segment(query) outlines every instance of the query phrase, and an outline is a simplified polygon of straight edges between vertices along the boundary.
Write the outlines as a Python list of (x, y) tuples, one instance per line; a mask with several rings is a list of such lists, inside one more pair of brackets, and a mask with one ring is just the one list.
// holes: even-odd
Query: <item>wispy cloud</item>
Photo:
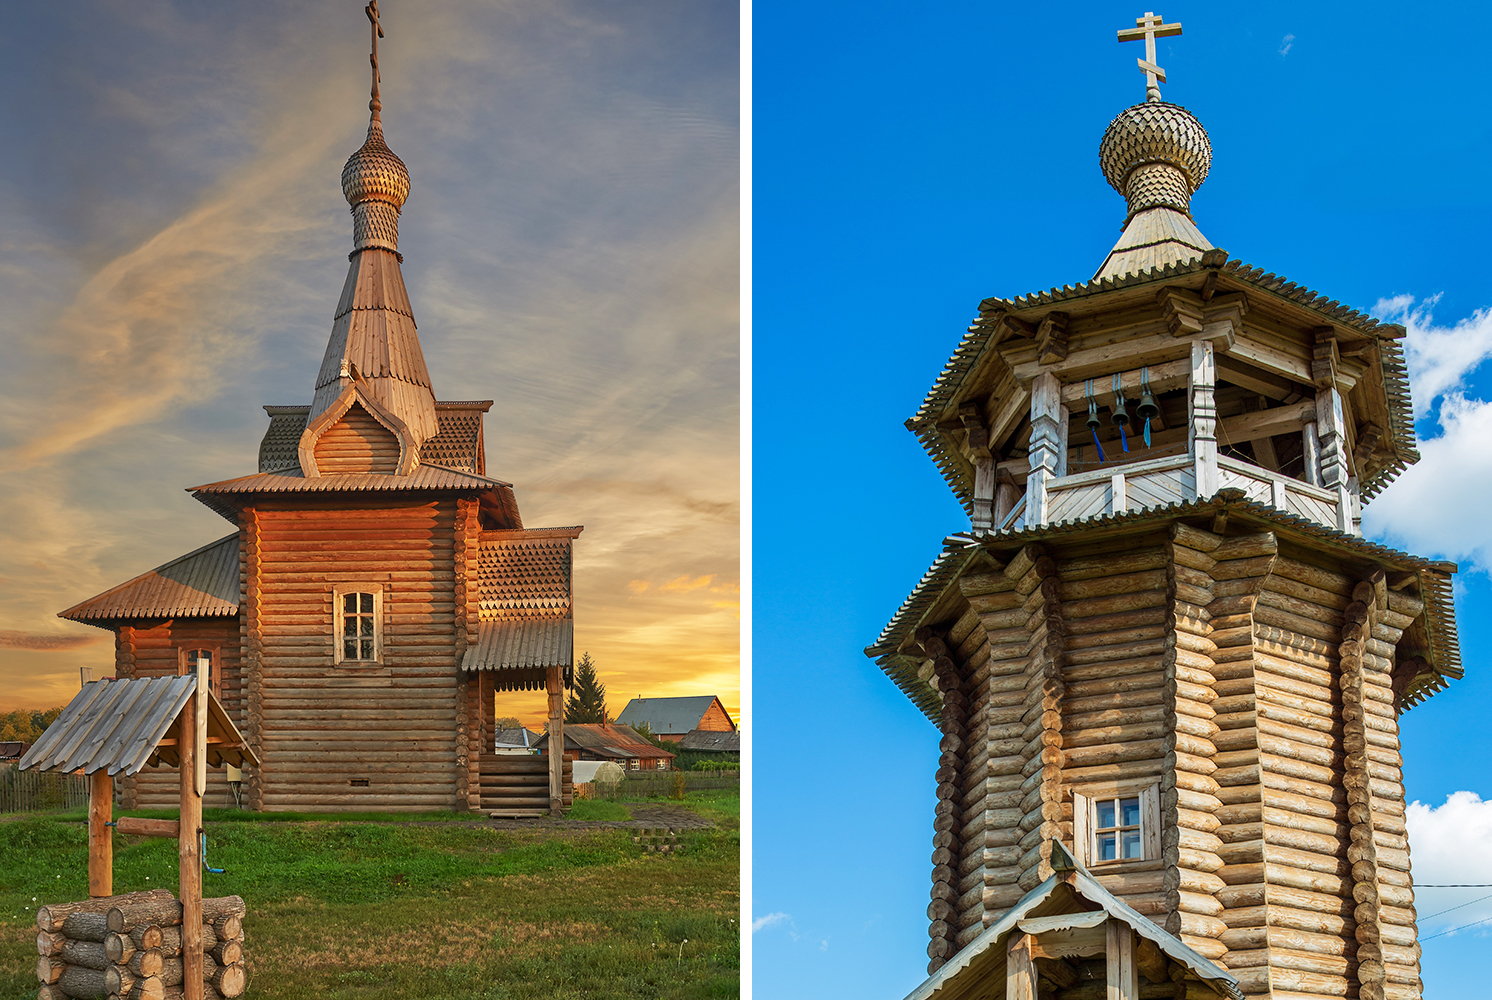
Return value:
[(1286, 34), (1281, 41), (1279, 49), (1279, 54), (1283, 57), (1288, 56), (1296, 37), (1292, 34)]
[(783, 912), (774, 912), (754, 919), (751, 925), (752, 933), (783, 923), (791, 924), (791, 915)]
[(98, 643), (105, 638), (102, 633), (68, 635), (26, 632), (11, 630), (0, 630), (0, 647), (16, 649), (60, 651), (71, 650)]
[[(1492, 801), (1484, 801), (1473, 791), (1456, 791), (1438, 808), (1415, 801), (1406, 808), (1406, 823), (1413, 857), (1416, 888), (1416, 906), (1422, 931), (1428, 933), (1462, 927), (1492, 917), (1492, 899), (1477, 899), (1488, 894), (1488, 890), (1422, 888), (1422, 884), (1492, 883), (1492, 856), (1486, 849), (1492, 841)], [(1492, 925), (1481, 924), (1464, 932), (1480, 936), (1492, 931)]]
[(1439, 294), (1419, 301), (1409, 294), (1378, 301), (1372, 311), (1374, 315), (1403, 324), (1406, 329), (1405, 353), (1411, 377), (1416, 417), (1423, 416), (1432, 410), (1434, 401), (1461, 386), (1466, 376), (1492, 355), (1492, 309), (1479, 309), (1450, 326), (1439, 326), (1434, 323), (1433, 311), (1440, 298)]

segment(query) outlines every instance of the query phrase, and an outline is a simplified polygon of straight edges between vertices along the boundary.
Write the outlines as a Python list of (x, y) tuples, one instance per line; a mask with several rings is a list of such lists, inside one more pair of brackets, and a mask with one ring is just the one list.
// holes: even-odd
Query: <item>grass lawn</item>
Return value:
[[(678, 803), (714, 821), (717, 828), (680, 834), (688, 849), (681, 857), (642, 853), (627, 830), (498, 830), (453, 814), (337, 816), (208, 812), (208, 862), (227, 873), (203, 875), (206, 895), (243, 895), (250, 973), (249, 998), (609, 998), (724, 998), (739, 994), (739, 794), (701, 790)], [(38, 904), (87, 898), (86, 828), (79, 813), (25, 817), (0, 823), (0, 999), (35, 997), (35, 911)], [(176, 886), (176, 842), (115, 835), (115, 892)], [(578, 802), (569, 819), (626, 820), (625, 802)]]

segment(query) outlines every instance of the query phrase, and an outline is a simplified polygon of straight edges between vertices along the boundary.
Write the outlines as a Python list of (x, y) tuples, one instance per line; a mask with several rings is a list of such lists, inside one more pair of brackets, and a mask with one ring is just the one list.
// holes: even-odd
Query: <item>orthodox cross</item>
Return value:
[[(370, 22), (372, 35), (372, 47), (370, 57), (372, 76), (371, 98), (369, 106), (373, 120), (380, 120), (381, 105), (379, 88), (380, 78), (378, 59), (378, 39), (385, 36), (381, 26), (377, 0), (370, 0), (364, 10)], [(1150, 48), (1153, 56), (1153, 41)]]
[(1145, 72), (1147, 85), (1146, 101), (1161, 101), (1158, 82), (1166, 82), (1165, 70), (1156, 64), (1156, 38), (1183, 34), (1181, 23), (1165, 24), (1162, 17), (1147, 11), (1144, 16), (1136, 19), (1137, 28), (1119, 30), (1118, 35), (1119, 43), (1144, 39), (1146, 50), (1145, 58), (1137, 59), (1138, 67)]

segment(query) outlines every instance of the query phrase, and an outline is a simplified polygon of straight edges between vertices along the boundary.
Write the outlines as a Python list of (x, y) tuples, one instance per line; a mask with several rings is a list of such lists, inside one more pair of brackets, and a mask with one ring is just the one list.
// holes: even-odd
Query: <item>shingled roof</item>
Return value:
[[(421, 463), (485, 476), (485, 459), (482, 417), (494, 403), (490, 400), (475, 401), (437, 401), (435, 405), (439, 428), (438, 433), (424, 442), (420, 449)], [(270, 423), (260, 444), (258, 467), (259, 473), (280, 472), (298, 468), (298, 448), (310, 411), (310, 405), (267, 405), (263, 407), (270, 416)]]
[(572, 595), (572, 543), (582, 530), (580, 526), (486, 531), (482, 533), (479, 558), (480, 612), (483, 620), (569, 617)]
[(978, 535), (958, 534), (945, 539), (945, 547), (872, 645), (864, 651), (932, 722), (938, 721), (941, 704), (937, 692), (917, 676), (917, 664), (897, 651), (951, 585), (991, 545), (1003, 548), (1080, 533), (1092, 537), (1106, 528), (1144, 527), (1191, 515), (1225, 513), (1241, 522), (1252, 520), (1267, 528), (1281, 529), (1298, 539), (1388, 563), (1397, 569), (1418, 572), (1425, 608), (1423, 620), (1433, 678), (1406, 691), (1401, 702), (1406, 710), (1448, 687), (1448, 679), (1459, 679), (1463, 676), (1452, 590), (1456, 564), (1419, 558), (1245, 498), (1239, 490), (1223, 490), (1214, 498), (1132, 510), (1051, 525)]
[(239, 536), (235, 533), (192, 551), (60, 613), (61, 618), (93, 624), (124, 619), (187, 617), (230, 617), (237, 614), (240, 595), (239, 566)]

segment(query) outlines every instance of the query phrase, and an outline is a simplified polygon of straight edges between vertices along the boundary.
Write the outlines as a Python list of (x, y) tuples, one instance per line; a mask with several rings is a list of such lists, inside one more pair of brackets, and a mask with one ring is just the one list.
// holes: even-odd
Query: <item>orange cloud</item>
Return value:
[(74, 649), (95, 644), (104, 638), (103, 634), (91, 635), (85, 634), (67, 635), (27, 632), (12, 630), (0, 630), (0, 647), (20, 649), (50, 651), (61, 651)]

